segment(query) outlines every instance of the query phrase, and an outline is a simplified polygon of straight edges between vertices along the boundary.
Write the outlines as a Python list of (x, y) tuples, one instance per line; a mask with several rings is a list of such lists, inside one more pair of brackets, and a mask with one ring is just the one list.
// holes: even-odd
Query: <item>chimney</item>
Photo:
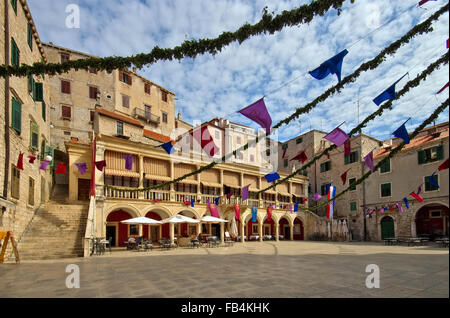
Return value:
[(137, 70), (136, 67), (134, 67), (132, 68), (134, 73), (136, 73)]
[(178, 120), (181, 120), (181, 114), (182, 113), (178, 112), (177, 117)]

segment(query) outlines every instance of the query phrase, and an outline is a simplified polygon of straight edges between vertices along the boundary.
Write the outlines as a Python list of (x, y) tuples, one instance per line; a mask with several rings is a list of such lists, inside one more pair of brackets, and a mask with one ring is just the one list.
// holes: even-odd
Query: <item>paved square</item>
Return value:
[[(17, 265), (13, 263), (0, 264), (1, 297), (171, 297), (190, 298), (229, 297), (233, 298), (252, 297), (302, 298), (307, 297), (401, 297), (449, 297), (449, 250), (433, 246), (410, 247), (404, 246), (385, 246), (381, 243), (297, 242), (284, 241), (280, 242), (261, 242), (235, 243), (233, 247), (203, 248), (198, 249), (180, 248), (171, 251), (155, 250), (148, 252), (114, 251), (112, 255), (97, 256), (86, 259), (71, 259), (44, 261), (30, 261)], [(367, 274), (365, 270), (368, 264), (377, 264), (380, 269), (380, 289), (368, 289), (365, 285)], [(80, 269), (80, 289), (66, 289), (67, 264), (78, 264)]]

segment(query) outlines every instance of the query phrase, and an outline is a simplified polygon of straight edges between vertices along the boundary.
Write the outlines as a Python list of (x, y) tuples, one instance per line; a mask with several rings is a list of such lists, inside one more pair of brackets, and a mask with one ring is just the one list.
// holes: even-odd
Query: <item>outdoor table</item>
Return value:
[(250, 241), (254, 241), (253, 240), (255, 241), (259, 239), (259, 235), (251, 235), (249, 238)]
[(393, 245), (398, 243), (398, 239), (396, 238), (385, 238), (384, 241), (385, 241), (385, 245)]
[(265, 240), (272, 240), (272, 235), (264, 235), (263, 238)]
[[(239, 241), (241, 241), (241, 236), (237, 236), (236, 240)], [(244, 240), (246, 241), (247, 240), (247, 236), (244, 235)]]
[(208, 245), (208, 247), (215, 247), (219, 246), (220, 243), (219, 242), (217, 236), (210, 236), (206, 238)]
[(439, 244), (443, 247), (449, 247), (449, 238), (438, 238), (440, 239), (436, 239), (435, 242)]

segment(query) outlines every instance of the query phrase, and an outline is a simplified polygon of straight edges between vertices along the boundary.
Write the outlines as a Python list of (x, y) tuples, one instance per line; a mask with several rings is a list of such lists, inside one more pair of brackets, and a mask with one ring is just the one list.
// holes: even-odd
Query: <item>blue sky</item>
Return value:
[[(177, 97), (175, 107), (185, 121), (206, 121), (216, 116), (224, 116), (233, 121), (259, 128), (256, 124), (236, 112), (265, 95), (265, 102), (275, 124), (337, 83), (336, 75), (319, 81), (306, 74), (346, 47), (349, 52), (343, 62), (342, 77), (350, 74), (362, 63), (373, 58), (385, 47), (402, 36), (414, 25), (424, 20), (448, 1), (446, 0), (430, 1), (421, 8), (413, 7), (419, 0), (390, 1), (386, 0), (363, 0), (352, 4), (347, 0), (339, 17), (334, 10), (322, 17), (316, 17), (310, 24), (287, 28), (275, 34), (255, 36), (241, 44), (234, 43), (215, 56), (205, 55), (179, 61), (158, 62), (139, 71), (142, 75), (176, 93)], [(224, 31), (233, 31), (246, 22), (255, 23), (260, 19), (264, 6), (276, 14), (311, 1), (277, 0), (168, 0), (28, 0), (41, 40), (99, 56), (125, 56), (150, 51), (155, 46), (172, 48), (187, 39), (214, 38)], [(279, 141), (285, 141), (311, 129), (330, 130), (345, 121), (341, 128), (348, 131), (358, 124), (357, 103), (359, 97), (361, 120), (378, 108), (371, 100), (408, 71), (411, 79), (446, 52), (445, 42), (449, 36), (449, 17), (447, 12), (435, 23), (433, 32), (416, 38), (400, 49), (375, 70), (363, 73), (356, 82), (346, 86), (341, 93), (318, 105), (313, 111), (279, 130)], [(393, 105), (393, 109), (369, 124), (363, 132), (380, 139), (387, 139), (395, 129), (409, 117), (408, 130), (412, 130), (449, 96), (449, 89), (437, 96), (432, 95), (448, 81), (449, 71), (447, 66), (435, 72), (419, 87), (412, 90)], [(66, 6), (73, 3), (80, 7), (80, 29), (70, 29), (65, 26)], [(438, 122), (448, 121), (448, 110), (439, 117)], [(408, 81), (407, 75), (396, 87), (399, 91)], [(394, 20), (366, 38), (369, 33), (390, 20)], [(298, 77), (291, 85), (277, 88)]]

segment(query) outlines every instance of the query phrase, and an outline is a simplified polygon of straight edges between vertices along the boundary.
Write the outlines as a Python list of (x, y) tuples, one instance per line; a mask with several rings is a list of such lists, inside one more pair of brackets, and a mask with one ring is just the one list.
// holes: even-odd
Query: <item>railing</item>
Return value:
[(213, 203), (215, 203), (214, 199), (220, 196), (218, 195), (212, 195), (202, 194), (201, 197), (201, 202), (199, 203), (203, 204), (207, 204), (208, 202), (212, 204)]
[(197, 200), (197, 196), (196, 194), (188, 193), (176, 193), (175, 197), (175, 201), (178, 202), (180, 202), (191, 201), (193, 198), (196, 204), (197, 203), (196, 200)]
[(170, 192), (168, 191), (154, 191), (150, 190), (148, 191), (144, 191), (144, 199), (149, 200), (168, 201), (170, 201)]
[(138, 108), (134, 108), (133, 115), (133, 116), (137, 118), (137, 117), (145, 119), (147, 122), (151, 122), (159, 124), (160, 122), (160, 117), (155, 115), (150, 112)]
[(130, 190), (126, 188), (122, 189), (117, 189), (105, 188), (105, 195), (107, 198), (111, 198), (130, 199), (138, 199), (138, 192), (132, 191), (128, 191)]
[(256, 199), (248, 199), (242, 202), (244, 203), (241, 204), (246, 205), (252, 207), (256, 207), (258, 208), (260, 204), (259, 205), (260, 201)]

